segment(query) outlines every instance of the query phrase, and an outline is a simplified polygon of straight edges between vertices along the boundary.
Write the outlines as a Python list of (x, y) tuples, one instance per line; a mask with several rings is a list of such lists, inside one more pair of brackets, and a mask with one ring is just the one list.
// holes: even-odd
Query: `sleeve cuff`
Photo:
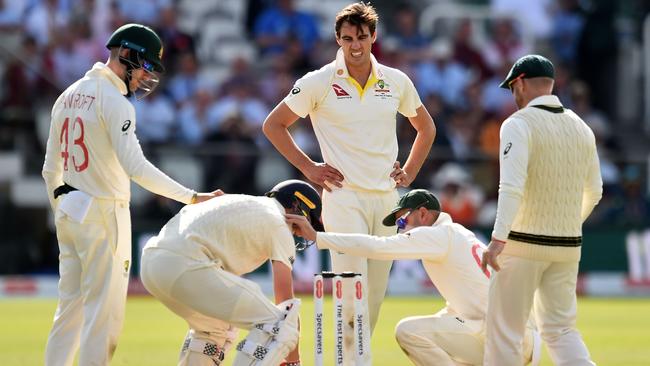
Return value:
[(497, 240), (497, 241), (506, 242), (507, 240), (508, 235), (504, 233), (498, 233), (496, 230), (492, 232), (491, 238)]
[(302, 113), (304, 112), (299, 111), (289, 100), (285, 100), (284, 102), (290, 110), (301, 118), (305, 118), (308, 114), (308, 112)]
[(188, 190), (185, 197), (181, 202), (185, 203), (186, 204), (192, 204), (195, 202), (192, 202), (195, 195), (198, 194), (197, 192), (192, 190)]
[(326, 240), (327, 240), (327, 233), (325, 232), (317, 232), (316, 239), (316, 246), (320, 249), (329, 249), (329, 245), (328, 247)]

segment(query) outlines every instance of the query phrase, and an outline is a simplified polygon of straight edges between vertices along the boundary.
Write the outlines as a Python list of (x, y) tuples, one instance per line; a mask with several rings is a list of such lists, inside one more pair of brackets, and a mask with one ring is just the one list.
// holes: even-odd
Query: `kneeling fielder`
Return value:
[[(284, 213), (297, 213), (306, 216), (319, 227), (321, 203), (318, 193), (305, 182), (294, 180), (280, 183), (265, 198), (242, 195), (226, 195), (203, 203), (185, 207), (162, 228), (161, 232), (147, 243), (142, 255), (141, 279), (147, 290), (170, 309), (188, 322), (190, 329), (181, 350), (179, 365), (219, 365), (236, 336), (235, 327), (251, 330), (246, 339), (237, 346), (238, 353), (233, 365), (262, 365), (277, 366), (286, 358), (288, 365), (299, 365), (298, 343), (299, 335), (298, 324), (299, 300), (293, 298), (291, 270), (296, 248), (292, 234), (284, 218)], [(255, 283), (239, 277), (256, 269), (268, 260), (272, 261), (274, 289), (277, 306), (270, 302)]]
[[(294, 226), (297, 235), (316, 242), (319, 249), (330, 249), (347, 254), (382, 260), (411, 259), (421, 259), (429, 277), (446, 301), (447, 306), (434, 315), (409, 317), (401, 320), (396, 328), (396, 338), (401, 347), (415, 365), (481, 365), (483, 361), (484, 330), (489, 282), (489, 272), (483, 272), (480, 267), (480, 259), (485, 247), (471, 232), (459, 224), (453, 223), (449, 215), (440, 211), (439, 202), (431, 192), (417, 188), (403, 196), (393, 210), (382, 222), (387, 226), (396, 226), (406, 232), (388, 237), (380, 237), (361, 234), (326, 233), (316, 232), (305, 218), (297, 215), (287, 215), (287, 222)], [(522, 365), (529, 363), (537, 364), (541, 350), (539, 336), (530, 325), (524, 340), (525, 359), (521, 360)]]

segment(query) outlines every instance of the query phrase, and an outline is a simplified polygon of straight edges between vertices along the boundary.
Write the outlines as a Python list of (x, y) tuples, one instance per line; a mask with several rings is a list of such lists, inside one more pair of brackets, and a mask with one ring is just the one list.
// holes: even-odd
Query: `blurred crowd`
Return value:
[[(290, 91), (296, 78), (331, 61), (336, 53), (332, 13), (328, 19), (312, 11), (316, 1), (270, 0), (244, 0), (241, 20), (235, 36), (240, 47), (228, 47), (217, 41), (212, 46), (213, 53), (228, 52), (227, 64), (219, 64), (198, 49), (206, 34), (209, 21), (191, 31), (181, 26), (184, 9), (205, 1), (141, 0), (0, 0), (0, 38), (15, 42), (4, 42), (0, 104), (0, 150), (21, 149), (30, 166), (28, 172), (39, 174), (43, 156), (43, 138), (38, 137), (39, 110), (48, 110), (58, 94), (81, 76), (97, 61), (104, 62), (109, 55), (103, 44), (114, 29), (128, 22), (146, 23), (157, 31), (165, 45), (163, 60), (168, 70), (155, 94), (134, 103), (137, 114), (137, 135), (148, 157), (154, 161), (179, 152), (192, 156), (202, 171), (198, 189), (220, 188), (228, 192), (259, 194), (263, 160), (276, 152), (263, 135), (260, 127), (269, 111)], [(519, 1), (511, 0), (473, 1), (488, 10), (486, 18), (453, 17), (439, 21), (426, 33), (420, 25), (424, 8), (439, 1), (374, 1), (381, 17), (378, 39), (372, 51), (380, 62), (406, 72), (414, 82), (422, 100), (433, 117), (438, 131), (431, 154), (413, 186), (432, 189), (439, 193), (443, 208), (458, 222), (468, 226), (490, 227), (495, 215), (498, 180), (499, 129), (502, 121), (517, 108), (509, 91), (497, 87), (515, 60), (526, 53), (541, 53), (553, 60), (556, 68), (555, 92), (564, 104), (579, 114), (596, 133), (606, 194), (588, 224), (647, 224), (650, 216), (645, 166), (626, 162), (624, 141), (620, 141), (615, 119), (616, 51), (618, 39), (615, 28), (616, 1), (544, 0)], [(167, 219), (178, 207), (163, 199), (151, 197), (144, 204), (133, 206), (134, 216)], [(316, 160), (320, 154), (309, 121), (299, 121), (291, 131), (299, 145)], [(404, 118), (398, 117), (398, 137), (402, 145), (399, 158), (404, 161), (415, 133)], [(287, 168), (297, 178), (300, 172)], [(217, 76), (209, 70), (221, 70)]]

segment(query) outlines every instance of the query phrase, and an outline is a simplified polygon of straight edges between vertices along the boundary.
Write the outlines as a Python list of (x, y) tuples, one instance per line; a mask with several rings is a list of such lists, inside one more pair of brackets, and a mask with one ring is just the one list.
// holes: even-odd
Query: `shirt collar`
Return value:
[(86, 73), (86, 76), (95, 76), (93, 75), (101, 76), (109, 80), (119, 91), (123, 95), (127, 95), (127, 87), (124, 81), (117, 76), (105, 63), (98, 62), (93, 65), (93, 68)]
[(445, 224), (449, 224), (453, 223), (453, 220), (452, 220), (450, 215), (444, 212), (440, 212), (440, 213), (437, 219), (432, 226), (435, 226)]
[(527, 107), (538, 105), (558, 106), (562, 106), (562, 104), (557, 96), (553, 95), (543, 95), (538, 97), (537, 97), (530, 101), (527, 105)]
[[(338, 49), (335, 62), (335, 76), (341, 78), (347, 78), (350, 76), (346, 65), (342, 48)], [(381, 69), (380, 65), (377, 61), (375, 57), (371, 53), (370, 57), (372, 68), (372, 73), (377, 80), (382, 80), (385, 76)]]

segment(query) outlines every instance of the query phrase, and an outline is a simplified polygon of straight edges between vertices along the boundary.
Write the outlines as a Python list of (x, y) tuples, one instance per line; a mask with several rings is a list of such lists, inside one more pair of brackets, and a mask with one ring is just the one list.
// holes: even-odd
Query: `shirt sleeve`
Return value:
[(529, 131), (524, 121), (520, 119), (512, 118), (505, 121), (501, 129), (500, 136), (500, 177), (497, 212), (492, 238), (505, 241), (510, 231), (511, 227), (520, 205), (523, 192), (527, 177), (527, 171), (529, 156)]
[[(60, 136), (52, 113), (49, 135), (46, 146), (46, 153), (44, 163), (42, 170), (42, 175), (45, 181), (49, 201), (53, 212), (56, 208), (56, 201), (54, 198), (54, 189), (63, 184), (63, 160), (61, 154), (61, 150)], [(58, 106), (58, 101), (54, 104)]]
[(381, 260), (402, 259), (417, 259), (436, 260), (446, 256), (451, 238), (450, 233), (442, 227), (419, 227), (408, 232), (386, 237), (371, 236), (366, 234), (332, 233), (318, 232), (317, 237), (317, 244), (320, 249), (332, 249), (346, 254)]
[(398, 112), (407, 118), (411, 117), (415, 117), (417, 114), (416, 110), (422, 105), (420, 98), (416, 89), (413, 83), (407, 75), (402, 73), (402, 75), (405, 79), (404, 86), (400, 100), (400, 103), (398, 108)]
[(113, 148), (122, 167), (131, 179), (144, 188), (154, 193), (188, 204), (195, 192), (178, 183), (151, 164), (144, 155), (135, 133), (135, 113), (131, 104), (115, 102), (111, 106), (103, 106), (105, 113), (105, 123), (108, 130)]
[(593, 141), (592, 146), (593, 151), (591, 155), (592, 157), (584, 186), (581, 212), (581, 216), (583, 223), (588, 217), (594, 208), (598, 203), (602, 197), (603, 189), (603, 185), (598, 154), (596, 148), (595, 139), (592, 134)]
[(309, 113), (315, 109), (320, 97), (322, 97), (323, 92), (321, 86), (321, 90), (320, 94), (315, 75), (313, 73), (309, 73), (302, 78), (296, 81), (292, 89), (283, 101), (293, 112), (302, 118), (305, 118)]
[(276, 226), (275, 234), (270, 235), (271, 245), (271, 252), (269, 256), (270, 260), (282, 262), (291, 268), (295, 259), (296, 252), (295, 251), (295, 246), (293, 237), (287, 226), (284, 222), (282, 222)]

